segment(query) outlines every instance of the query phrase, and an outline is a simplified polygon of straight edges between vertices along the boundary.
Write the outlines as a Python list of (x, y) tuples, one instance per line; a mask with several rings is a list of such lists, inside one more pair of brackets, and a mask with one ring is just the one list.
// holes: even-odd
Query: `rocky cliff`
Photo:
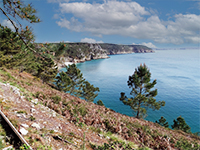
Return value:
[(64, 53), (62, 57), (59, 58), (59, 62), (57, 62), (59, 68), (64, 66), (69, 63), (67, 62), (78, 63), (88, 61), (95, 59), (102, 59), (109, 58), (108, 54), (109, 55), (121, 54), (134, 53), (149, 53), (154, 52), (153, 50), (145, 46), (141, 45), (120, 45), (114, 44), (100, 43), (102, 44), (94, 43), (67, 43), (67, 49)]
[(88, 61), (95, 59), (102, 59), (109, 58), (108, 54), (107, 56), (107, 51), (102, 49), (100, 45), (99, 44), (81, 43), (67, 43), (67, 49), (64, 53), (62, 57), (59, 57), (59, 61), (57, 63), (59, 68), (62, 67), (63, 67), (67, 64), (69, 64), (69, 62), (74, 63), (78, 63)]
[(102, 49), (106, 50), (107, 54), (110, 55), (120, 54), (135, 53), (150, 53), (154, 52), (151, 48), (141, 45), (119, 45), (115, 44), (101, 43), (103, 44), (98, 44), (100, 45)]

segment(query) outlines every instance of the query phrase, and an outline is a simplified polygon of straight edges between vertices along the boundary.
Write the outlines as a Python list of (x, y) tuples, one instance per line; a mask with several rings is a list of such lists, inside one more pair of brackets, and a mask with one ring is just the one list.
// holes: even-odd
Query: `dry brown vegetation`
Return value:
[[(85, 144), (87, 149), (98, 149), (97, 145), (101, 146), (106, 142), (109, 146), (113, 145), (108, 149), (123, 149), (128, 148), (135, 149), (147, 147), (154, 149), (185, 149), (186, 147), (194, 149), (200, 142), (200, 137), (180, 131), (171, 130), (149, 121), (138, 119), (117, 113), (112, 110), (78, 98), (57, 90), (46, 84), (44, 84), (38, 79), (25, 72), (20, 73), (16, 70), (8, 70), (4, 69), (0, 71), (0, 82), (5, 82), (18, 87), (20, 90), (20, 95), (15, 92), (10, 86), (4, 84), (0, 84), (0, 101), (3, 111), (10, 120), (14, 120), (16, 128), (20, 129), (24, 123), (30, 127), (26, 128), (28, 134), (24, 136), (27, 141), (33, 148), (56, 149), (83, 149)], [(34, 123), (38, 123), (39, 128), (30, 126)], [(39, 103), (34, 102), (36, 98)]]

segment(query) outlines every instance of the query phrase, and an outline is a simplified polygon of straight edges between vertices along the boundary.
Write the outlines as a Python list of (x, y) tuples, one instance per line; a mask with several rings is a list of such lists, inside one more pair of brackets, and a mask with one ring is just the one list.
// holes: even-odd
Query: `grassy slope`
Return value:
[[(174, 131), (160, 126), (160, 125), (147, 121), (138, 119), (120, 114), (102, 106), (87, 102), (78, 98), (62, 92), (57, 91), (48, 85), (44, 84), (38, 79), (25, 72), (19, 73), (15, 70), (0, 69), (0, 82), (6, 82), (19, 88), (21, 93), (22, 97), (14, 94), (12, 89), (0, 86), (0, 94), (5, 97), (0, 98), (0, 102), (3, 107), (3, 111), (16, 127), (20, 129), (20, 125), (24, 123), (28, 124), (28, 134), (24, 136), (28, 143), (35, 148), (57, 149), (61, 148), (66, 149), (82, 149), (85, 144), (87, 149), (98, 149), (96, 145), (103, 145), (103, 143), (108, 143), (104, 147), (109, 147), (109, 149), (125, 148), (130, 149), (135, 149), (147, 147), (154, 149), (195, 149), (195, 143), (200, 144), (200, 138), (191, 134), (188, 134), (181, 131)], [(34, 122), (40, 124), (40, 129), (36, 129), (31, 126)], [(37, 98), (40, 102), (36, 105), (35, 105), (29, 101)], [(65, 142), (58, 139), (60, 136)], [(21, 116), (17, 115), (19, 114), (24, 114)]]

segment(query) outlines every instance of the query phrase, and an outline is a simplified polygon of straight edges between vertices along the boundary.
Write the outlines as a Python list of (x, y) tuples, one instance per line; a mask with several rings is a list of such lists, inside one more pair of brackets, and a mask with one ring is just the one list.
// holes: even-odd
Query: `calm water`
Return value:
[(152, 74), (152, 79), (157, 79), (156, 87), (158, 90), (158, 94), (156, 97), (157, 100), (164, 100), (167, 104), (159, 110), (155, 111), (148, 109), (148, 115), (145, 119), (152, 121), (158, 120), (162, 115), (166, 118), (170, 125), (173, 124), (173, 119), (175, 119), (181, 115), (185, 119), (187, 124), (191, 127), (192, 132), (200, 132), (200, 50), (161, 50), (154, 53), (149, 53), (145, 54), (141, 53), (122, 55), (112, 55), (109, 59), (105, 59), (89, 61), (84, 63), (77, 64), (77, 66), (82, 72), (85, 78), (91, 83), (100, 88), (100, 92), (98, 96), (95, 100), (95, 102), (100, 99), (102, 100), (106, 107), (110, 108), (116, 111), (133, 117), (133, 113), (129, 106), (125, 106), (119, 99), (121, 91), (130, 94), (130, 90), (127, 85), (128, 76), (133, 74), (134, 70), (142, 63), (146, 64), (150, 70)]

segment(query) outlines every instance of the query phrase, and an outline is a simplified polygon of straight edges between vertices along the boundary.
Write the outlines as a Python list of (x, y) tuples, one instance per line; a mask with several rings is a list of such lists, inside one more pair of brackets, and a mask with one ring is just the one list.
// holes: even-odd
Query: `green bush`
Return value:
[(97, 105), (104, 106), (103, 102), (100, 100), (98, 100), (97, 103)]
[(51, 98), (55, 104), (57, 104), (62, 100), (61, 97), (56, 95), (57, 96), (52, 96)]
[(78, 109), (79, 113), (80, 111), (81, 116), (83, 116), (84, 117), (87, 113), (87, 108), (83, 105), (79, 108)]

